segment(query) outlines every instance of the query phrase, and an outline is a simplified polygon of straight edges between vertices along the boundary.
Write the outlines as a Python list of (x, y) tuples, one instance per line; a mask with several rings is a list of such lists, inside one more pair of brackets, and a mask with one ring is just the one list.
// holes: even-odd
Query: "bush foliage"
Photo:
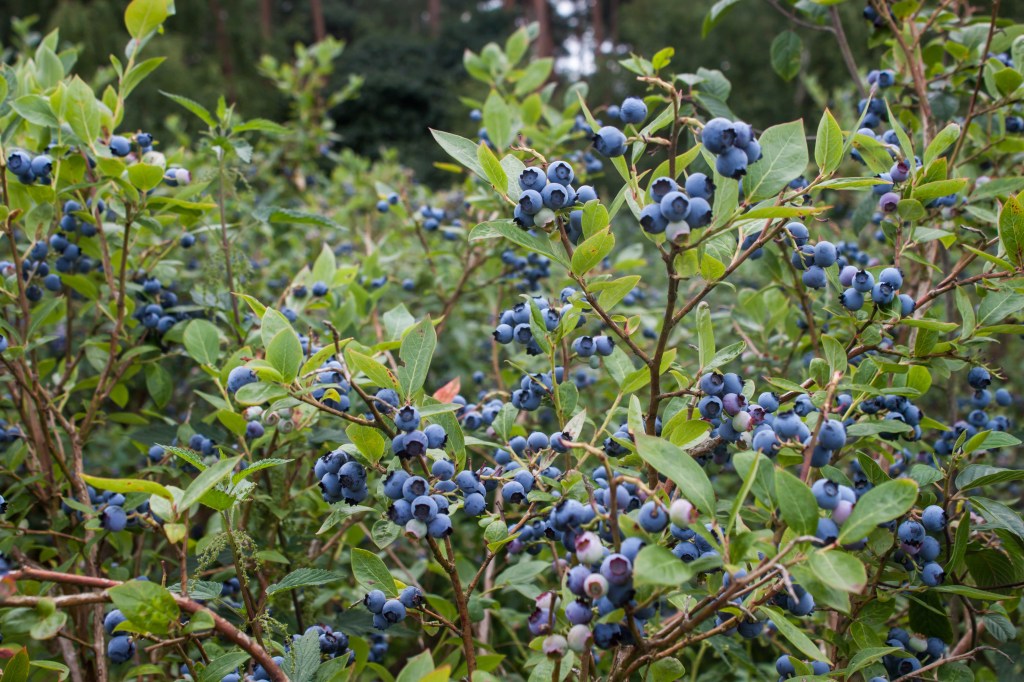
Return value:
[[(530, 58), (533, 25), (464, 58), (478, 90), (462, 99), (480, 138), (432, 130), (435, 167), (452, 178), (441, 192), (424, 187), (393, 152), (371, 162), (339, 144), (331, 112), (366, 118), (385, 136), (390, 123), (359, 104), (360, 75), (329, 89), (343, 44), (330, 39), (260, 63), (267, 82), (292, 103), (287, 122), (245, 117), (232, 105), (167, 92), (167, 138), (124, 127), (134, 92), (159, 65), (160, 27), (174, 12), (169, 0), (132, 0), (123, 15), (131, 40), (101, 89), (74, 75), (75, 55), (53, 32), (0, 66), (0, 218), (3, 230), (0, 349), (3, 520), (0, 526), (4, 679), (383, 680), (1014, 679), (1022, 675), (1018, 632), (1024, 544), (1019, 485), (1015, 351), (1024, 327), (1023, 26), (987, 8), (871, 0), (864, 15), (883, 57), (830, 96), (820, 118), (765, 127), (735, 121), (730, 83), (719, 70), (674, 73), (671, 49), (622, 59), (620, 79), (636, 100), (591, 102), (586, 83), (558, 83), (551, 59)], [(783, 7), (796, 21), (832, 27), (840, 50), (850, 51), (824, 1)], [(800, 42), (784, 32), (772, 42), (772, 65), (786, 78), (799, 69)], [(194, 140), (183, 131), (182, 116), (206, 127)], [(714, 6), (709, 25), (733, 2)]]

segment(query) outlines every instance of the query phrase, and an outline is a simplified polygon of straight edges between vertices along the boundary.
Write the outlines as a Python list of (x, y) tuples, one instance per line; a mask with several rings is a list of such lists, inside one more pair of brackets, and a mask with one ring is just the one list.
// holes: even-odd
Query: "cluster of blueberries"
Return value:
[[(946, 643), (937, 637), (928, 637), (924, 640), (920, 637), (911, 637), (909, 633), (901, 628), (890, 628), (887, 637), (886, 646), (901, 648), (911, 656), (899, 656), (895, 654), (889, 654), (883, 657), (882, 662), (888, 674), (894, 679), (913, 673), (922, 667), (942, 658), (946, 651)], [(872, 678), (869, 682), (885, 682), (883, 677)]]
[(808, 228), (801, 222), (794, 221), (787, 224), (785, 228), (789, 238), (795, 247), (790, 259), (793, 266), (802, 272), (801, 278), (804, 286), (814, 289), (826, 288), (827, 280), (826, 268), (832, 267), (838, 263), (839, 254), (836, 245), (826, 240), (821, 240), (813, 245), (808, 243), (810, 237)]
[(748, 165), (756, 162), (762, 157), (762, 151), (751, 126), (741, 121), (732, 121), (723, 117), (716, 117), (706, 123), (701, 132), (701, 142), (706, 150), (716, 155), (716, 170), (722, 176), (739, 180), (746, 174)]
[[(525, 168), (520, 174), (518, 181), (522, 191), (513, 213), (513, 221), (521, 227), (528, 228), (546, 224), (555, 218), (555, 212), (599, 199), (592, 185), (582, 185), (576, 188), (571, 185), (575, 179), (574, 168), (567, 161), (554, 161), (549, 163), (546, 170), (535, 166)], [(582, 235), (582, 210), (576, 220), (570, 214), (569, 236), (575, 243)], [(579, 233), (575, 232), (575, 225), (578, 221)]]
[(53, 165), (53, 158), (48, 154), (32, 155), (23, 150), (15, 149), (10, 152), (6, 161), (7, 169), (11, 172), (24, 184), (29, 185), (37, 182), (41, 184), (50, 184)]
[[(107, 491), (100, 492), (91, 486), (87, 487), (91, 505), (98, 514), (102, 528), (111, 532), (120, 532), (131, 526), (139, 526), (141, 515), (149, 515), (152, 519), (159, 521), (158, 517), (151, 513), (148, 501), (144, 502), (133, 510), (126, 511), (124, 507), (126, 500), (124, 494)], [(62, 502), (62, 510), (69, 515), (73, 515), (80, 520), (84, 517), (81, 512), (74, 509), (65, 502)]]
[[(592, 138), (595, 149), (601, 154), (610, 158), (624, 156), (628, 140), (626, 135), (622, 130), (610, 125), (608, 126), (600, 126)], [(625, 125), (639, 125), (646, 119), (648, 112), (647, 104), (641, 99), (636, 97), (628, 97), (622, 102), (621, 106), (611, 105), (606, 110), (610, 117), (619, 118)], [(578, 121), (577, 125), (583, 124), (585, 130), (585, 122)]]
[(892, 556), (894, 561), (901, 564), (909, 571), (918, 569), (921, 582), (930, 587), (936, 587), (943, 582), (945, 575), (943, 567), (936, 561), (941, 551), (941, 546), (938, 540), (927, 533), (940, 534), (946, 529), (947, 521), (944, 509), (938, 505), (930, 505), (922, 511), (920, 521), (908, 519), (899, 524), (897, 531), (897, 538), (900, 543), (900, 550)]
[(406, 586), (397, 598), (388, 599), (386, 594), (380, 590), (372, 590), (365, 595), (363, 602), (368, 611), (372, 614), (373, 627), (379, 630), (386, 630), (392, 625), (402, 622), (406, 618), (408, 609), (417, 609), (423, 606), (425, 599), (423, 592), (417, 586)]
[(697, 172), (689, 175), (682, 188), (672, 177), (660, 177), (653, 180), (649, 187), (649, 194), (652, 201), (641, 210), (639, 220), (641, 228), (649, 234), (659, 234), (669, 232), (669, 236), (673, 238), (690, 230), (705, 226), (710, 223), (712, 211), (711, 204), (715, 187), (713, 181), (703, 173)]
[[(532, 306), (530, 301), (523, 301), (502, 312), (497, 325), (493, 333), (493, 337), (499, 344), (506, 345), (514, 342), (518, 345), (523, 346), (530, 355), (542, 354), (542, 350), (534, 338), (531, 326)], [(551, 306), (548, 300), (541, 296), (533, 297), (532, 301), (540, 311), (546, 332), (552, 332), (558, 328), (562, 315), (559, 310)]]
[(986, 410), (991, 408), (993, 400), (998, 407), (1010, 407), (1013, 403), (1013, 396), (1006, 388), (1000, 388), (993, 392), (989, 390), (992, 379), (991, 374), (984, 368), (979, 366), (971, 369), (968, 374), (968, 383), (974, 391), (970, 398), (963, 401), (963, 407), (969, 409), (966, 419), (956, 420), (951, 429), (941, 433), (935, 441), (934, 448), (937, 455), (951, 455), (955, 445), (963, 432), (968, 439), (977, 434), (979, 430), (1006, 431), (1010, 428), (1010, 420), (1004, 415), (990, 416)]
[(115, 631), (115, 627), (128, 620), (118, 608), (107, 613), (103, 622), (103, 626), (106, 633), (110, 638), (107, 647), (107, 656), (115, 664), (125, 663), (135, 655), (136, 649), (135, 642), (127, 631)]
[[(633, 581), (633, 565), (645, 542), (639, 537), (617, 538), (608, 524), (601, 520), (594, 531), (586, 529), (599, 514), (636, 512), (637, 523), (648, 533), (660, 533), (670, 527), (674, 555), (687, 564), (703, 557), (711, 567), (720, 553), (715, 548), (718, 539), (711, 525), (707, 523), (698, 534), (691, 526), (697, 520), (693, 506), (685, 499), (676, 499), (669, 508), (654, 498), (642, 499), (643, 495), (634, 483), (620, 479), (618, 472), (610, 472), (613, 484), (609, 484), (609, 472), (601, 466), (594, 472), (596, 513), (593, 507), (569, 499), (558, 504), (546, 519), (539, 519), (521, 529), (519, 535), (509, 546), (510, 552), (540, 548), (540, 543), (555, 540), (569, 551), (558, 563), (565, 572), (567, 590), (576, 597), (565, 602), (561, 608), (570, 627), (566, 637), (552, 635), (544, 647), (557, 651), (566, 647), (581, 652), (594, 645), (601, 649), (634, 642), (634, 632), (642, 632), (645, 622), (659, 612), (672, 612), (667, 603), (653, 602), (642, 606), (637, 602)], [(528, 620), (529, 630), (534, 636), (551, 633), (554, 626), (557, 595), (543, 592), (536, 600), (536, 607)], [(609, 620), (609, 614), (624, 609), (632, 615)]]
[(898, 293), (903, 283), (903, 275), (897, 267), (887, 267), (880, 271), (877, 282), (871, 272), (848, 264), (840, 272), (839, 280), (841, 285), (847, 287), (840, 295), (839, 299), (842, 306), (851, 311), (861, 310), (865, 302), (864, 294), (869, 294), (873, 303), (877, 306), (888, 306), (898, 297), (901, 316), (907, 316), (913, 313), (916, 303), (913, 297), (905, 293)]
[(532, 252), (525, 257), (517, 255), (513, 249), (507, 249), (501, 253), (502, 263), (509, 268), (505, 275), (507, 279), (520, 278), (516, 285), (516, 289), (521, 292), (540, 291), (540, 280), (550, 277), (550, 259)]
[(133, 282), (139, 286), (139, 290), (136, 296), (138, 302), (132, 315), (146, 329), (156, 330), (161, 335), (167, 333), (177, 322), (190, 320), (202, 316), (202, 312), (198, 310), (191, 311), (184, 307), (179, 307), (179, 299), (177, 294), (170, 290), (165, 288), (159, 279), (141, 273)]
[(337, 449), (318, 458), (314, 466), (314, 476), (318, 480), (324, 501), (330, 504), (344, 501), (350, 504), (357, 504), (365, 499), (369, 493), (367, 486), (367, 474), (365, 468), (341, 449)]
[[(389, 473), (383, 482), (383, 492), (392, 502), (388, 510), (388, 518), (395, 524), (403, 527), (408, 536), (419, 539), (428, 536), (436, 539), (446, 537), (453, 529), (450, 514), (456, 491), (462, 495), (462, 509), (467, 515), (475, 517), (483, 513), (486, 507), (485, 495), (488, 489), (472, 471), (464, 471), (455, 476), (455, 466), (449, 459), (438, 459), (431, 465), (431, 476), (434, 480), (433, 486), (425, 477), (412, 475), (401, 469), (397, 469)], [(492, 491), (496, 487), (497, 481), (487, 483)]]

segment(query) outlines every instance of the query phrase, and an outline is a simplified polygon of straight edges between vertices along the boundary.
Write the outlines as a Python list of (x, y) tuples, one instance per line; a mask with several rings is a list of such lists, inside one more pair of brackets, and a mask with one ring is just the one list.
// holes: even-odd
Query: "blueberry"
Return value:
[(116, 157), (126, 157), (131, 151), (131, 141), (126, 137), (118, 135), (113, 135), (110, 139), (108, 145), (111, 154)]
[(695, 229), (706, 226), (711, 222), (712, 212), (712, 208), (706, 199), (699, 197), (691, 197), (689, 201), (689, 208), (685, 221), (690, 228)]
[(549, 182), (558, 184), (564, 186), (569, 186), (572, 182), (574, 178), (574, 173), (572, 167), (564, 161), (555, 161), (548, 166), (547, 173), (547, 178)]
[(624, 123), (631, 124), (640, 124), (646, 119), (648, 112), (647, 106), (642, 99), (634, 97), (629, 97), (624, 100), (620, 107), (620, 118)]
[(660, 204), (661, 200), (669, 193), (677, 191), (679, 187), (676, 181), (672, 177), (663, 176), (657, 178), (652, 181), (649, 187), (649, 195), (654, 202)]
[(226, 384), (228, 392), (234, 394), (241, 388), (246, 385), (257, 382), (258, 378), (254, 372), (249, 368), (244, 366), (240, 366), (232, 369), (229, 373)]
[(701, 198), (709, 201), (713, 195), (715, 188), (713, 180), (703, 173), (697, 172), (692, 174), (686, 179), (685, 186), (685, 191), (692, 198)]
[(722, 176), (738, 180), (746, 174), (747, 166), (749, 162), (746, 154), (742, 149), (735, 147), (729, 147), (721, 154), (716, 159), (716, 170)]
[[(732, 148), (736, 138), (736, 132), (731, 121), (721, 117), (710, 119), (705, 125), (701, 134), (701, 140), (705, 148), (713, 154), (720, 155)], [(731, 176), (719, 171), (721, 175)], [(745, 154), (741, 154), (745, 160)]]
[(852, 286), (855, 290), (861, 293), (866, 293), (871, 292), (874, 286), (874, 278), (872, 274), (865, 270), (860, 270), (853, 276)]
[(547, 177), (542, 169), (534, 167), (528, 167), (521, 172), (519, 179), (520, 186), (523, 191), (532, 190), (539, 192), (546, 185), (548, 181)]
[(380, 614), (386, 619), (388, 623), (393, 624), (397, 623), (405, 619), (406, 615), (406, 607), (402, 602), (397, 599), (388, 599), (384, 604)]
[(886, 283), (895, 290), (898, 290), (902, 287), (903, 279), (901, 272), (897, 268), (891, 267), (883, 270), (879, 275), (878, 281)]
[(557, 210), (571, 205), (570, 197), (571, 187), (553, 182), (545, 186), (541, 192), (542, 202), (544, 206), (553, 210)]
[(840, 500), (840, 493), (838, 484), (828, 479), (820, 479), (813, 484), (811, 489), (820, 508), (828, 510), (835, 509)]
[(124, 663), (131, 659), (135, 654), (136, 646), (132, 638), (126, 635), (114, 637), (108, 642), (107, 651), (107, 655), (113, 663), (118, 664)]
[(827, 281), (827, 277), (823, 268), (816, 265), (812, 265), (803, 272), (802, 277), (803, 284), (808, 287), (814, 289), (820, 289), (825, 288)]
[(617, 553), (612, 553), (605, 557), (601, 564), (600, 573), (611, 585), (624, 585), (632, 576), (632, 563), (625, 555)]
[(641, 226), (644, 231), (650, 234), (659, 234), (665, 232), (669, 221), (663, 214), (661, 209), (660, 204), (649, 204), (641, 210), (639, 221)]
[(925, 564), (921, 571), (921, 579), (924, 584), (930, 587), (935, 587), (943, 583), (945, 576), (945, 572), (941, 565), (933, 561)]
[(886, 192), (879, 200), (878, 205), (880, 210), (884, 213), (892, 213), (897, 210), (900, 199), (900, 195), (893, 192)]
[(652, 500), (648, 500), (639, 510), (638, 519), (639, 525), (646, 531), (650, 533), (659, 533), (667, 527), (668, 523), (668, 514), (662, 505)]
[(849, 310), (854, 311), (860, 310), (864, 304), (864, 295), (856, 289), (851, 287), (840, 294), (840, 302), (843, 307)]
[(837, 259), (837, 251), (835, 245), (827, 241), (820, 241), (815, 245), (814, 252), (814, 264), (822, 268), (829, 267), (835, 263)]
[(689, 200), (687, 196), (681, 192), (677, 191), (673, 191), (665, 195), (662, 199), (659, 205), (663, 216), (668, 222), (676, 222), (685, 220), (689, 211)]
[(121, 632), (115, 635), (114, 628), (121, 623), (127, 621), (127, 619), (119, 609), (115, 609), (106, 614), (103, 622), (103, 626), (106, 633), (113, 636), (122, 636), (128, 633)]
[(977, 390), (982, 390), (988, 387), (991, 382), (991, 375), (984, 367), (972, 367), (968, 374), (968, 382), (971, 387)]
[(895, 293), (891, 285), (884, 282), (877, 282), (872, 289), (871, 293), (873, 302), (877, 305), (886, 305), (892, 302), (895, 297)]
[(937, 505), (930, 505), (923, 510), (922, 514), (921, 521), (926, 530), (933, 532), (940, 532), (945, 529), (947, 522), (945, 513), (942, 507)]
[(421, 420), (420, 414), (414, 406), (408, 405), (398, 410), (394, 417), (395, 426), (399, 429), (403, 431), (409, 432), (417, 429)]
[(597, 131), (593, 136), (592, 140), (595, 148), (599, 153), (610, 158), (622, 156), (625, 154), (627, 147), (627, 137), (623, 132), (612, 126), (604, 126)]
[(530, 189), (524, 190), (519, 200), (519, 206), (522, 212), (531, 216), (539, 212), (544, 206), (544, 201), (540, 192)]

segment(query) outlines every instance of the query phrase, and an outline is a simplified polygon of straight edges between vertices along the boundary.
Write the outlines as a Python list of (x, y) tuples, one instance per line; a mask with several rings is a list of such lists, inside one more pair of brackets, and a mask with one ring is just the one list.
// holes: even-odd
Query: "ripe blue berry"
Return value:
[(612, 126), (606, 126), (599, 129), (592, 138), (595, 149), (601, 154), (610, 158), (622, 156), (625, 154), (627, 147), (627, 137), (622, 131)]
[(629, 97), (624, 100), (620, 107), (620, 118), (624, 123), (631, 124), (640, 124), (646, 119), (648, 111), (647, 105), (642, 99), (634, 97)]

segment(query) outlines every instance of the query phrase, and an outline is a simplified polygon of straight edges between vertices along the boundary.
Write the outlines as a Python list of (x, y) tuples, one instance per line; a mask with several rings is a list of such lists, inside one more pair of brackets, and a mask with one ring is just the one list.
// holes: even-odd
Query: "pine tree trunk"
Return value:
[(533, 0), (533, 10), (535, 18), (539, 25), (539, 33), (536, 45), (537, 49), (537, 57), (547, 57), (552, 56), (554, 51), (550, 23), (548, 0)]
[(440, 35), (441, 25), (441, 0), (428, 0), (428, 18), (430, 35), (435, 38)]
[(326, 38), (326, 31), (322, 0), (310, 0), (310, 8), (312, 17), (315, 41), (320, 42)]

